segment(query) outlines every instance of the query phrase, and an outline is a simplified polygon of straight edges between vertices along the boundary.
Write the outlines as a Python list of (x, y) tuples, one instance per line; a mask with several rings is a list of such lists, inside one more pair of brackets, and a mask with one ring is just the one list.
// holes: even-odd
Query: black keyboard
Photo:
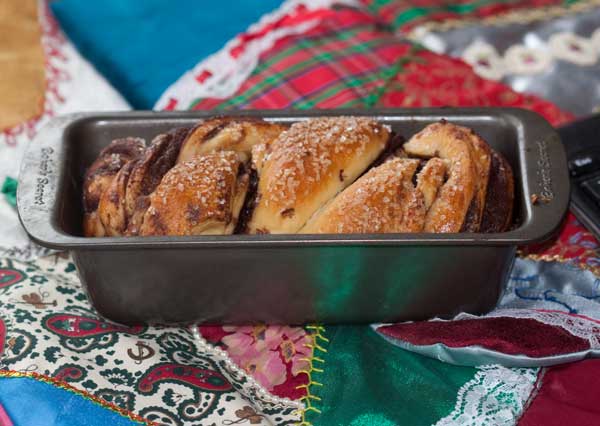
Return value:
[(600, 240), (600, 115), (596, 115), (587, 119), (572, 123), (560, 129), (559, 132), (567, 153), (572, 186), (571, 195), (571, 209), (576, 217)]
[(581, 184), (584, 189), (588, 195), (594, 199), (596, 203), (600, 203), (600, 176), (596, 176), (591, 178), (584, 180)]

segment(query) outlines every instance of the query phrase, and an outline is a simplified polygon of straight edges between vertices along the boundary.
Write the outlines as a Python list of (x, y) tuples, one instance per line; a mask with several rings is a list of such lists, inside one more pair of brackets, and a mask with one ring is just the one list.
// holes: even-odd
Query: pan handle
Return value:
[(87, 115), (85, 114), (71, 114), (53, 118), (36, 136), (29, 144), (24, 154), (20, 170), (17, 192), (17, 204), (18, 212), (21, 223), (32, 240), (43, 246), (53, 248), (61, 248), (54, 243), (61, 241), (64, 235), (58, 231), (53, 222), (55, 217), (54, 211), (62, 177), (63, 169), (60, 165), (64, 158), (65, 148), (63, 141), (63, 134), (66, 127), (74, 121)]
[(556, 130), (546, 120), (536, 113), (525, 110), (514, 110), (515, 115), (521, 116), (521, 122), (526, 122), (527, 126), (519, 126), (519, 131), (524, 142), (520, 147), (521, 162), (524, 166), (521, 171), (524, 183), (523, 188), (527, 217), (522, 230), (524, 239), (529, 243), (538, 242), (548, 239), (558, 230), (568, 210), (570, 194), (570, 184), (565, 149)]

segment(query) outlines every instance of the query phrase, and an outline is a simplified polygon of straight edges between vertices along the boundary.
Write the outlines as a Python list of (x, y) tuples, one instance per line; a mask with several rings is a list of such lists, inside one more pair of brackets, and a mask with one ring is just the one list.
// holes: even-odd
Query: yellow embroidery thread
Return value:
[(323, 387), (323, 384), (315, 380), (314, 375), (319, 374), (324, 372), (323, 368), (316, 367), (319, 363), (322, 367), (326, 360), (316, 355), (320, 353), (326, 354), (327, 350), (323, 345), (330, 341), (325, 336), (325, 327), (318, 325), (310, 325), (305, 327), (313, 332), (310, 334), (312, 342), (304, 346), (312, 350), (312, 354), (310, 358), (302, 359), (308, 363), (308, 368), (299, 372), (305, 374), (308, 378), (308, 383), (296, 387), (296, 389), (305, 389), (306, 393), (300, 400), (304, 403), (305, 408), (299, 411), (300, 419), (296, 426), (314, 426), (307, 420), (306, 416), (308, 412), (314, 412), (320, 415), (321, 411), (313, 403), (318, 402), (322, 399), (314, 393), (314, 387)]
[(581, 13), (600, 5), (600, 0), (578, 0), (577, 2), (565, 5), (512, 10), (508, 12), (481, 18), (455, 18), (442, 21), (431, 21), (422, 23), (409, 31), (408, 38), (414, 39), (418, 39), (418, 32), (424, 30), (439, 32), (444, 32), (453, 29), (462, 28), (475, 25), (500, 26), (513, 23), (520, 24), (524, 24), (541, 20), (545, 20), (553, 18), (557, 18), (571, 14)]
[(556, 262), (563, 263), (567, 263), (577, 267), (581, 269), (589, 271), (597, 277), (600, 278), (600, 267), (596, 266), (592, 266), (581, 262), (574, 262), (573, 259), (566, 258), (560, 255), (547, 255), (529, 254), (525, 254), (518, 252), (519, 257), (524, 259), (528, 259), (536, 261)]
[(119, 414), (129, 419), (147, 426), (157, 426), (156, 423), (151, 422), (134, 413), (133, 413), (104, 400), (92, 394), (74, 387), (56, 378), (33, 372), (26, 372), (6, 370), (0, 370), (0, 377), (13, 378), (31, 378), (38, 381), (46, 383), (73, 393), (83, 397), (94, 403)]

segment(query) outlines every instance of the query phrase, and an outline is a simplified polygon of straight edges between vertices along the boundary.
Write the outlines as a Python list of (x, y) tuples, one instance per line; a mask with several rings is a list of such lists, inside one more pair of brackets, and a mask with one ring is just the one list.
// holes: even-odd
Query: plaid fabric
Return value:
[(454, 106), (519, 106), (529, 108), (543, 115), (555, 125), (569, 120), (571, 116), (562, 112), (552, 104), (532, 96), (516, 93), (507, 86), (479, 78), (466, 63), (421, 49), (415, 45), (397, 38), (371, 14), (350, 8), (340, 8), (337, 13), (325, 19), (316, 27), (304, 34), (281, 39), (261, 56), (259, 64), (247, 81), (243, 83), (234, 96), (228, 99), (199, 99), (192, 105), (192, 109), (221, 109), (244, 108), (266, 109), (285, 108), (336, 108), (381, 106), (394, 107)]
[(364, 101), (382, 82), (382, 73), (410, 50), (410, 44), (397, 42), (392, 35), (378, 31), (375, 18), (365, 13), (349, 9), (343, 9), (307, 33), (297, 36), (291, 36), (281, 40), (261, 57), (259, 64), (251, 76), (240, 88), (235, 96), (227, 100), (202, 100), (193, 105), (193, 109), (228, 108), (323, 108), (364, 106)]
[(383, 0), (363, 0), (369, 10), (380, 18), (385, 24), (398, 31), (406, 33), (422, 23), (430, 21), (441, 21), (457, 19), (477, 19), (501, 14), (516, 10), (542, 7), (566, 5), (574, 3), (578, 0), (458, 0), (454, 1), (440, 0), (415, 0), (405, 1)]

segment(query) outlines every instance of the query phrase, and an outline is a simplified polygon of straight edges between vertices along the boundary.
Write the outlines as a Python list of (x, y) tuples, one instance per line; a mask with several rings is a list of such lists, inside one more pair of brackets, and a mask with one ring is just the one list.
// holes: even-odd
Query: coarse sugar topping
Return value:
[(212, 209), (223, 211), (231, 199), (239, 163), (238, 155), (230, 151), (221, 151), (197, 157), (192, 160), (178, 165), (166, 174), (156, 191), (155, 197), (161, 200), (163, 205), (169, 204), (169, 196), (174, 196), (179, 193), (188, 198), (190, 202), (202, 206), (202, 210), (208, 217), (217, 213)]
[(273, 143), (271, 151), (264, 158), (265, 162), (264, 171), (273, 168), (274, 172), (262, 194), (266, 194), (265, 205), (272, 203), (284, 207), (293, 207), (297, 198), (310, 196), (312, 188), (323, 179), (333, 178), (338, 179), (339, 173), (337, 169), (341, 158), (353, 155), (361, 155), (375, 135), (385, 131), (382, 125), (371, 119), (364, 117), (326, 117), (302, 121), (294, 124), (287, 130), (280, 134), (277, 140)]
[(416, 197), (416, 192), (411, 180), (419, 160), (393, 159), (368, 172), (356, 182), (341, 195), (340, 203), (335, 207), (340, 216), (335, 226), (335, 232), (342, 233), (371, 232), (399, 232), (405, 227), (414, 227), (418, 214), (424, 219), (422, 201)]

